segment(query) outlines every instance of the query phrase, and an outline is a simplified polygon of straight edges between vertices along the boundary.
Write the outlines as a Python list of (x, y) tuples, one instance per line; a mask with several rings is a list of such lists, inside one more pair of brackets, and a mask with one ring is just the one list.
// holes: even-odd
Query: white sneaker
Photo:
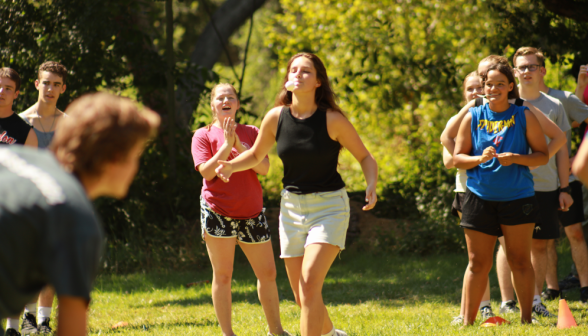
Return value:
[(337, 329), (335, 329), (335, 336), (347, 336), (349, 335), (345, 332), (341, 330)]
[(290, 333), (284, 330), (282, 334), (278, 335), (277, 334), (273, 334), (270, 332), (268, 332), (268, 336), (293, 336)]

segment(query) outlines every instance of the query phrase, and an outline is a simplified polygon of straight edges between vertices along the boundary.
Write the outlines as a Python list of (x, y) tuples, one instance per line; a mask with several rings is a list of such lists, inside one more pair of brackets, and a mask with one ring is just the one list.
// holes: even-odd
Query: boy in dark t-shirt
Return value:
[(37, 138), (31, 126), (16, 114), (12, 110), (13, 101), (18, 97), (20, 86), (20, 76), (16, 71), (10, 68), (4, 67), (0, 69), (0, 144), (6, 144), (10, 145), (17, 144), (32, 146), (37, 148)]
[[(102, 196), (121, 198), (125, 196), (138, 168), (138, 162), (146, 141), (152, 136), (159, 124), (159, 118), (154, 112), (139, 108), (134, 102), (105, 93), (97, 93), (84, 96), (72, 103), (67, 110), (69, 117), (61, 122), (50, 149), (55, 156), (44, 150), (35, 151), (18, 146), (0, 147), (0, 189), (5, 194), (0, 199), (0, 318), (16, 315), (46, 285), (51, 284), (55, 288), (59, 301), (58, 334), (63, 335), (86, 335), (86, 313), (93, 281), (102, 251), (103, 231), (97, 220), (90, 200)], [(6, 336), (19, 334), (15, 329), (9, 329)], [(0, 329), (0, 336), (4, 335), (4, 331)]]

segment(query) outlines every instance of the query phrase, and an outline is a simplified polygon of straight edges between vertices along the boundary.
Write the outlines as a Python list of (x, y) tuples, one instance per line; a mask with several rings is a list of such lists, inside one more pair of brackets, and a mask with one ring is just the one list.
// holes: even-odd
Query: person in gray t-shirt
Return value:
[[(62, 120), (50, 149), (53, 153), (43, 150), (33, 150), (20, 146), (6, 146), (0, 149), (0, 189), (5, 194), (0, 199), (0, 319), (16, 314), (47, 285), (54, 286), (59, 300), (58, 331), (60, 335), (82, 336), (86, 334), (87, 309), (102, 250), (104, 231), (97, 219), (90, 200), (104, 195), (121, 199), (125, 196), (138, 168), (140, 157), (146, 142), (156, 130), (159, 124), (159, 116), (148, 109), (142, 109), (133, 101), (105, 93), (97, 93), (80, 97), (68, 107), (68, 118)], [(15, 328), (7, 328), (6, 335), (19, 335)], [(0, 330), (0, 336), (4, 335), (4, 330)], [(116, 136), (122, 132), (124, 137)]]
[[(577, 273), (568, 275), (568, 277), (573, 277), (577, 275), (576, 282), (580, 283), (581, 300), (588, 303), (588, 248), (583, 232), (582, 223), (584, 220), (583, 198), (582, 183), (572, 174), (569, 175), (569, 186), (574, 203), (570, 208), (568, 212), (560, 212), (559, 217), (561, 225), (563, 226), (571, 246), (571, 251)], [(570, 124), (578, 125), (588, 120), (588, 105), (584, 104), (577, 96), (570, 92), (548, 88), (543, 81), (540, 89), (549, 95), (560, 100), (564, 106)], [(560, 296), (560, 290), (569, 288), (561, 288), (558, 282), (557, 269), (557, 253), (555, 247), (554, 241), (549, 241), (547, 249), (548, 257), (548, 264), (546, 277), (547, 287), (544, 293), (544, 298), (554, 299)], [(571, 151), (572, 133), (570, 130), (566, 132), (570, 161), (570, 166), (574, 158)], [(572, 282), (566, 281), (561, 283), (564, 285)]]
[[(535, 194), (540, 207), (540, 212), (533, 236), (532, 257), (536, 284), (535, 295), (533, 303), (533, 312), (543, 316), (552, 316), (541, 301), (541, 294), (545, 280), (547, 264), (547, 246), (549, 241), (559, 238), (559, 222), (558, 211), (567, 211), (573, 202), (570, 193), (562, 192), (558, 189), (558, 179), (562, 188), (568, 188), (569, 166), (569, 160), (567, 146), (563, 146), (558, 152), (555, 159), (551, 158), (547, 165), (538, 168), (532, 171), (535, 188)], [(543, 112), (565, 132), (571, 128), (562, 103), (558, 100), (540, 92), (540, 86), (546, 73), (544, 58), (541, 52), (535, 48), (529, 47), (523, 47), (518, 49), (513, 58), (513, 62), (515, 66), (515, 74), (519, 81), (519, 91), (521, 98), (530, 102)]]

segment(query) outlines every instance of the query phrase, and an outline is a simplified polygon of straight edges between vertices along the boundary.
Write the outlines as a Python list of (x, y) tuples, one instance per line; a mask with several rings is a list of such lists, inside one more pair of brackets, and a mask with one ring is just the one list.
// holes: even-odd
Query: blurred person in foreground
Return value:
[[(0, 190), (4, 190), (9, 197), (0, 198), (0, 318), (18, 314), (24, 305), (32, 300), (45, 285), (53, 285), (59, 299), (58, 336), (86, 335), (87, 312), (92, 284), (97, 272), (99, 260), (102, 253), (104, 233), (90, 201), (101, 196), (124, 198), (138, 169), (140, 157), (146, 142), (153, 136), (159, 124), (159, 116), (150, 110), (141, 108), (133, 101), (105, 93), (97, 93), (84, 96), (73, 102), (65, 112), (70, 116), (61, 121), (50, 149), (53, 153), (43, 150), (31, 150), (20, 146), (0, 148)], [(14, 329), (7, 331), (7, 336), (15, 336), (19, 333)], [(4, 331), (0, 330), (0, 336), (4, 335)]]

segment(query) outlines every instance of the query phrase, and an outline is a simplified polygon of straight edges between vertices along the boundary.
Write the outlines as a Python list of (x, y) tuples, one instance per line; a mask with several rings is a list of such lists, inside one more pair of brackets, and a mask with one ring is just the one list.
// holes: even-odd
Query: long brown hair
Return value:
[(477, 71), (474, 71), (470, 73), (464, 78), (464, 80), (462, 84), (462, 94), (464, 101), (466, 104), (468, 103), (466, 89), (466, 83), (469, 77), (479, 77)]
[(343, 114), (342, 110), (337, 103), (337, 98), (331, 87), (326, 68), (320, 58), (314, 54), (305, 52), (303, 53), (299, 53), (291, 57), (288, 63), (286, 73), (282, 84), (282, 88), (276, 99), (274, 107), (283, 106), (288, 106), (292, 104), (292, 92), (286, 90), (285, 84), (288, 80), (288, 76), (290, 72), (291, 65), (296, 58), (304, 57), (312, 61), (317, 73), (317, 79), (321, 85), (315, 89), (315, 102), (319, 109), (331, 109), (339, 112)]

